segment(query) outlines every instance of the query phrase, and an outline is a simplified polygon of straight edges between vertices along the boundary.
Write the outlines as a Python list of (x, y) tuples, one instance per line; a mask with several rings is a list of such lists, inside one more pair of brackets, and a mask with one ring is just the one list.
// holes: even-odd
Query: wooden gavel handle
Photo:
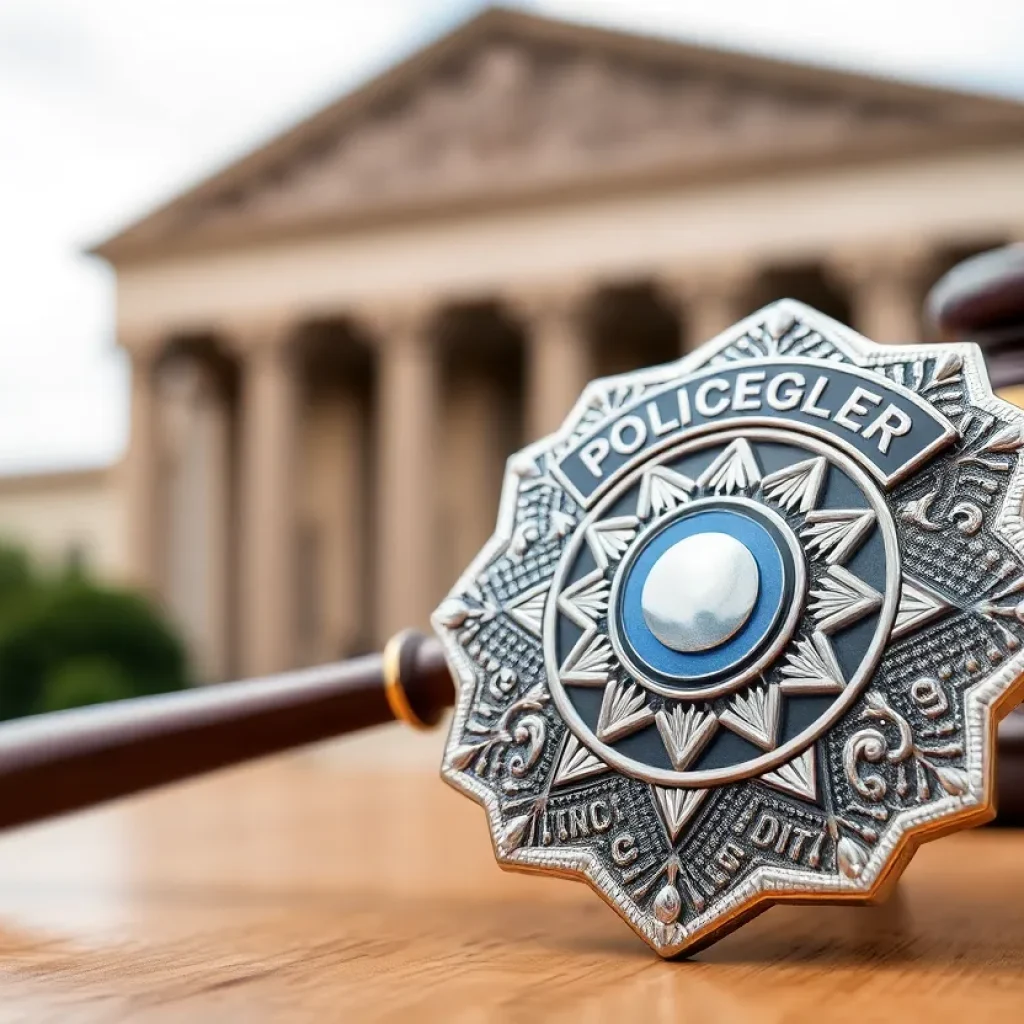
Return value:
[(997, 777), (996, 793), (998, 815), (996, 821), (998, 825), (1019, 827), (1024, 826), (1024, 713), (1020, 709), (1010, 714), (1000, 723), (998, 736), (996, 777)]
[(7, 828), (61, 814), (249, 760), (395, 720), (394, 692), (389, 701), (388, 686), (397, 683), (417, 720), (433, 725), (452, 702), (455, 690), (438, 640), (412, 632), (401, 635), (394, 650), (387, 653), (395, 662), (388, 667), (385, 656), (376, 654), (337, 664), (236, 683), (219, 684), (171, 694), (138, 698), (18, 720), (0, 726), (0, 828)]
[[(351, 661), (242, 682), (219, 684), (166, 695), (139, 698), (19, 720), (0, 726), (0, 829), (26, 824), (283, 751), (396, 720), (396, 707), (387, 694), (389, 669), (384, 655), (371, 655)], [(390, 670), (396, 673), (410, 710), (423, 723), (434, 723), (452, 702), (455, 691), (438, 640), (410, 632), (400, 637)], [(1000, 727), (998, 796), (1001, 824), (1024, 824), (1024, 716), (1012, 715)]]

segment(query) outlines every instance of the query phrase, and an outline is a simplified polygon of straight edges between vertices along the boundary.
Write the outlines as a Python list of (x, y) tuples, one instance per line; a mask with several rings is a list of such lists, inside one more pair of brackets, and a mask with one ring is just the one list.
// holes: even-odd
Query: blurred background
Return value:
[(421, 624), (492, 530), (506, 454), (556, 427), (589, 378), (673, 359), (778, 296), (800, 298), (882, 342), (921, 339), (920, 305), (929, 286), (958, 259), (1024, 235), (1024, 7), (1013, 0), (944, 5), (905, 0), (848, 5), (730, 0), (698, 5), (660, 0), (553, 0), (493, 10), (474, 3), (384, 0), (372, 5), (311, 0), (4, 0), (0, 23), (0, 718), (317, 662), (373, 649), (400, 627)]

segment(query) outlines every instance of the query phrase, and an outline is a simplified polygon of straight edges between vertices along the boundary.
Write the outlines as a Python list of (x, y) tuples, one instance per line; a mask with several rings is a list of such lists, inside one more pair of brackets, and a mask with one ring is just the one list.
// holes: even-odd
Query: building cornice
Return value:
[(116, 470), (116, 464), (78, 468), (47, 470), (31, 470), (7, 473), (0, 473), (0, 495), (4, 496), (29, 493), (37, 493), (72, 488), (102, 486), (110, 482)]
[[(695, 183), (832, 165), (842, 166), (938, 151), (959, 151), (973, 146), (1019, 144), (1024, 137), (1024, 105), (1015, 102), (767, 58), (542, 18), (516, 11), (491, 8), (301, 123), (91, 250), (116, 264), (251, 242), (265, 242), (323, 231), (344, 231), (440, 216), (455, 216), (667, 183)], [(761, 147), (745, 145), (703, 155), (668, 153), (625, 168), (599, 160), (572, 162), (551, 175), (518, 175), (502, 183), (486, 175), (442, 195), (432, 191), (368, 199), (333, 210), (318, 207), (269, 221), (248, 213), (227, 220), (204, 217), (204, 203), (264, 180), (336, 136), (386, 98), (413, 90), (449, 61), (480, 46), (505, 40), (533, 47), (562, 46), (586, 56), (617, 59), (735, 82), (754, 83), (768, 94), (800, 89), (863, 105), (880, 104), (925, 111), (920, 124), (884, 126), (878, 133), (841, 132), (828, 142)]]

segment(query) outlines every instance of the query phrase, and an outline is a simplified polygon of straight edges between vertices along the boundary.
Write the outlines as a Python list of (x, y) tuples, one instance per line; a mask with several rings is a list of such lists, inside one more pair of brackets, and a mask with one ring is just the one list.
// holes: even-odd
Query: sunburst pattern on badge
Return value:
[[(840, 695), (848, 684), (830, 638), (880, 610), (884, 596), (847, 565), (878, 524), (872, 508), (826, 508), (821, 506), (830, 461), (820, 454), (798, 459), (769, 473), (763, 472), (754, 444), (741, 437), (727, 445), (695, 479), (666, 465), (648, 467), (640, 477), (635, 512), (596, 521), (585, 528), (584, 540), (597, 566), (566, 587), (558, 596), (558, 610), (583, 631), (559, 666), (558, 677), (563, 686), (604, 689), (595, 734), (599, 741), (612, 744), (653, 724), (675, 771), (683, 772), (691, 768), (719, 729), (727, 729), (766, 753), (778, 748), (786, 699), (799, 696)], [(643, 682), (617, 656), (607, 633), (611, 582), (628, 553), (668, 517), (701, 498), (744, 498), (781, 513), (800, 544), (810, 580), (801, 627), (775, 659), (779, 670), (759, 674), (718, 701), (688, 697), (682, 690), (677, 697), (654, 700)], [(794, 766), (786, 765), (790, 791), (801, 789)], [(784, 789), (787, 781), (779, 769), (777, 782)], [(908, 606), (907, 616), (916, 614), (918, 605)]]

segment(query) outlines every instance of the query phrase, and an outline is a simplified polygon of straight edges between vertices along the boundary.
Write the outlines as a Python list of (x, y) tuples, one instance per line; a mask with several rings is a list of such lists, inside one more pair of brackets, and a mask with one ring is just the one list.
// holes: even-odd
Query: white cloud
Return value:
[[(112, 281), (103, 266), (80, 255), (80, 249), (359, 80), (478, 6), (473, 0), (379, 0), (370, 4), (329, 0), (3, 0), (0, 17), (0, 468), (102, 461), (115, 455), (123, 442), (126, 421), (124, 369), (112, 343)], [(1019, 42), (1024, 36), (1024, 7), (1015, 0), (972, 0), (969, 19), (962, 6), (907, 0), (866, 0), (844, 6), (813, 0), (722, 0), (699, 4), (668, 0), (540, 0), (527, 6), (546, 14), (597, 21), (811, 59), (1024, 94), (1024, 69)]]
[(0, 8), (0, 326), (0, 469), (109, 460), (122, 448), (126, 426), (125, 373), (112, 336), (113, 296), (111, 277), (102, 265), (81, 255), (83, 247), (321, 103), (411, 45), (438, 24), (430, 0), (392, 0), (374, 5), (341, 5), (329, 0), (72, 0), (6, 0)]

